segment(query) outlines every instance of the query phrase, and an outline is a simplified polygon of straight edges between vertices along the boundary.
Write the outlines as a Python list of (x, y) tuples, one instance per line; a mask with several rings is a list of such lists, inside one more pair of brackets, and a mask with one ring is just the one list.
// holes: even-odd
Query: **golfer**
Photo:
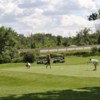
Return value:
[(90, 63), (91, 61), (93, 63), (94, 67), (93, 71), (96, 71), (97, 70), (97, 66), (99, 62), (99, 60), (95, 59), (90, 59)]
[(28, 61), (26, 64), (27, 69), (28, 68), (32, 67), (31, 66), (31, 65)]
[(47, 61), (46, 64), (46, 69), (49, 65), (51, 69), (50, 59), (50, 55), (47, 55), (46, 60)]

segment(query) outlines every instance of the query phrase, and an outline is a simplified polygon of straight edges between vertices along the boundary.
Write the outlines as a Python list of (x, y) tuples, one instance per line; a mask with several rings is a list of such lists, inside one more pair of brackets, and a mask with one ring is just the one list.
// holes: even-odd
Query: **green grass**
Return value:
[[(52, 69), (47, 68), (46, 70), (45, 65), (38, 65), (34, 63), (30, 69), (28, 69), (26, 68), (24, 63), (19, 63), (5, 64), (1, 64), (0, 67), (0, 100), (100, 100), (100, 94), (99, 96), (100, 90), (100, 69), (99, 67), (100, 65), (98, 65), (98, 70), (96, 71), (92, 71), (93, 67), (93, 66), (90, 62), (90, 64), (85, 63), (89, 60), (90, 57), (70, 57), (66, 58), (66, 63), (54, 64), (52, 64)], [(91, 58), (95, 58), (100, 59), (100, 57), (97, 56)]]

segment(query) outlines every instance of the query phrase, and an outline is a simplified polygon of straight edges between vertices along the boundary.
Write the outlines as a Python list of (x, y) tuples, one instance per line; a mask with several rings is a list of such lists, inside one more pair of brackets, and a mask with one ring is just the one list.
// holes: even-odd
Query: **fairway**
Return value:
[[(67, 62), (63, 63), (53, 64), (52, 62), (52, 69), (48, 68), (46, 70), (46, 66), (41, 64), (41, 65), (36, 64), (32, 64), (31, 68), (29, 69), (25, 67), (25, 63), (17, 63), (5, 64), (1, 64), (0, 69), (0, 100), (100, 100), (100, 94), (99, 96), (100, 88), (100, 65), (98, 65), (98, 69), (97, 71), (93, 71), (93, 64), (89, 63), (88, 65), (86, 62), (88, 58), (86, 59), (78, 57), (70, 57), (72, 58), (67, 59)], [(71, 61), (69, 59), (70, 59), (74, 62), (69, 62)], [(78, 60), (80, 61), (76, 62), (76, 60)], [(75, 60), (74, 60), (75, 58), (77, 59)]]

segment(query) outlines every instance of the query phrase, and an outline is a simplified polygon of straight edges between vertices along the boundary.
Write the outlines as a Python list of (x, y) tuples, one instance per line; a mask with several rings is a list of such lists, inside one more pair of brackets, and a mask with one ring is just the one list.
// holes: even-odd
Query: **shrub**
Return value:
[(99, 46), (98, 51), (100, 54), (100, 48)]
[(91, 49), (91, 53), (94, 54), (96, 54), (98, 52), (98, 48), (96, 47), (92, 47)]
[(33, 63), (35, 60), (35, 54), (31, 52), (26, 52), (23, 57), (23, 61), (25, 62), (29, 62)]
[(15, 58), (11, 61), (14, 63), (18, 63), (23, 62), (23, 57), (19, 57), (21, 56)]
[(11, 61), (11, 59), (9, 55), (6, 55), (0, 54), (0, 63), (10, 63)]

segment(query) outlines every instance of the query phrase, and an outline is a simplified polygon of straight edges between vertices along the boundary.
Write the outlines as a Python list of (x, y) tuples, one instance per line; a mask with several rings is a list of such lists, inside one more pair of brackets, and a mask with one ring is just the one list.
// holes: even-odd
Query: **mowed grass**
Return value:
[[(51, 69), (49, 68), (46, 69), (45, 65), (42, 65), (32, 64), (31, 68), (29, 69), (26, 68), (24, 63), (19, 63), (5, 64), (1, 64), (0, 67), (0, 100), (100, 100), (100, 65), (98, 65), (98, 70), (96, 71), (92, 71), (93, 69), (93, 65), (90, 63), (87, 64), (87, 63), (91, 57), (73, 57), (74, 56), (66, 58), (66, 63), (54, 64), (52, 64), (52, 68)], [(91, 58), (95, 58), (100, 59), (100, 57), (98, 57), (96, 56)]]

